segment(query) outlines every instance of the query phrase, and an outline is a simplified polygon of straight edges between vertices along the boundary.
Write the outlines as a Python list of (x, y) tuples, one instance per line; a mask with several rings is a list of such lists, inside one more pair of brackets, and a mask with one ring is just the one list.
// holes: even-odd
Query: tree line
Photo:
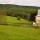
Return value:
[(37, 13), (38, 7), (25, 6), (21, 6), (8, 4), (0, 4), (0, 10), (4, 10), (4, 13), (8, 16), (16, 17), (20, 19), (21, 18), (26, 19), (30, 19), (28, 20), (32, 21), (36, 18), (33, 16), (37, 15)]

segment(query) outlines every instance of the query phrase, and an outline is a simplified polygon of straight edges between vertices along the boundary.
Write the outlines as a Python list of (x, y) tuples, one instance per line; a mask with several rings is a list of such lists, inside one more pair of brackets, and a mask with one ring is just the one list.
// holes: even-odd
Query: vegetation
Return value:
[(40, 40), (40, 29), (28, 28), (21, 27), (15, 26), (8, 26), (0, 25), (0, 40)]
[(37, 29), (33, 28), (31, 22), (27, 21), (29, 20), (20, 19), (22, 20), (17, 20), (17, 18), (15, 17), (6, 16), (7, 20), (7, 23), (10, 25), (0, 25), (0, 40), (40, 40), (40, 29)]
[[(0, 14), (4, 14), (4, 16), (3, 16), (4, 18), (3, 19), (6, 19), (2, 21), (5, 21), (8, 25), (0, 25), (0, 40), (40, 40), (40, 29), (35, 29), (35, 28), (33, 28), (33, 26), (32, 26), (32, 22), (29, 21), (27, 21), (31, 19), (33, 21), (32, 19), (36, 18), (34, 16), (37, 14), (37, 10), (39, 9), (38, 7), (32, 7), (30, 6), (29, 8), (28, 6), (18, 6), (18, 5), (10, 5), (10, 4), (8, 4), (6, 5), (4, 4), (2, 5), (2, 4), (0, 4)], [(1, 15), (0, 15), (0, 20), (2, 18)], [(33, 18), (31, 19), (31, 17)], [(34, 15), (32, 16), (32, 15)], [(27, 19), (25, 20), (25, 19)], [(6, 15), (6, 16), (5, 16)], [(1, 21), (0, 22), (1, 22)]]
[(26, 6), (21, 6), (8, 4), (0, 4), (0, 10), (4, 10), (4, 13), (9, 16), (19, 17), (17, 16), (19, 16), (24, 19), (27, 19), (29, 15), (30, 16), (32, 14), (37, 14), (37, 10), (40, 9), (38, 7)]

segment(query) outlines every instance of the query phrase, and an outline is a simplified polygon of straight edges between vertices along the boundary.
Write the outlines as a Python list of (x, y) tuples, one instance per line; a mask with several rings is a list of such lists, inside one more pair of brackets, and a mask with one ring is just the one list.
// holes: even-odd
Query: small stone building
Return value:
[(38, 25), (39, 27), (40, 25), (40, 9), (38, 9), (38, 13), (35, 18), (36, 22)]

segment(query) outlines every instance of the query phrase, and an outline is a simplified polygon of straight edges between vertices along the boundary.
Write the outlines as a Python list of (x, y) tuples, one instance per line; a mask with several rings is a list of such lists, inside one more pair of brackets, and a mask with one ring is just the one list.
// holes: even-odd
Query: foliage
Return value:
[[(27, 19), (28, 17), (29, 16), (32, 14), (36, 14), (34, 13), (38, 14), (37, 13), (38, 8), (37, 7), (25, 6), (21, 6), (8, 4), (0, 4), (0, 10), (4, 10), (6, 15), (10, 16), (14, 16), (15, 17), (19, 16), (24, 19)], [(28, 15), (28, 14), (29, 14), (29, 15)]]

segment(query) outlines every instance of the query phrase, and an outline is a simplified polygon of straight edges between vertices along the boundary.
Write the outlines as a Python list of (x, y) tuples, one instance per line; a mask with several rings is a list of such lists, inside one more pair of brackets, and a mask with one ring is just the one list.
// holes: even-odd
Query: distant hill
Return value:
[(28, 14), (33, 13), (37, 12), (38, 9), (40, 9), (40, 7), (30, 6), (22, 6), (10, 4), (0, 4), (0, 10), (4, 10), (5, 12), (11, 14), (9, 13), (14, 13), (18, 14), (16, 13), (21, 14), (27, 14), (30, 13)]
[[(21, 17), (21, 18), (27, 19), (28, 17), (30, 17), (30, 13), (32, 18), (29, 19), (33, 19), (35, 15), (37, 14), (38, 9), (40, 9), (40, 7), (35, 7), (35, 6), (19, 6), (19, 5), (13, 5), (13, 4), (0, 4), (0, 11), (1, 13), (6, 13), (6, 15), (8, 15), (8, 16), (14, 16), (19, 18)], [(21, 16), (19, 17), (19, 16)], [(3, 12), (4, 11), (4, 12)], [(32, 16), (33, 16), (33, 17)]]
[(40, 7), (32, 6), (22, 6), (18, 5), (8, 4), (0, 4), (0, 7), (16, 7), (21, 8), (19, 7), (28, 8), (36, 8), (40, 9)]
[(28, 6), (21, 6), (17, 5), (7, 4), (0, 4), (0, 9), (5, 10), (9, 10), (7, 11), (13, 10), (11, 11), (18, 12), (16, 11), (20, 12), (18, 11), (23, 12), (24, 12), (24, 11), (28, 13), (29, 13), (34, 10), (36, 9), (40, 9), (40, 7)]

